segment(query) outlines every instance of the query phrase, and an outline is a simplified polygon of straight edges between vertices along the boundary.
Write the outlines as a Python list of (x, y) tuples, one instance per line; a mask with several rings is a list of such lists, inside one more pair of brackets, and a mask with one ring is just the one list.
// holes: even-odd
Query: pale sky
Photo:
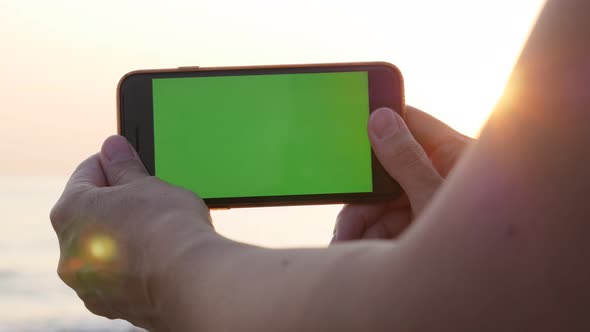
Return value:
[[(17, 255), (0, 256), (0, 268), (9, 271), (34, 271), (43, 295), (32, 298), (17, 293), (0, 304), (5, 314), (0, 320), (18, 317), (28, 326), (32, 317), (90, 317), (73, 292), (59, 281), (54, 270), (60, 252), (48, 219), (48, 214), (68, 176), (81, 160), (98, 151), (104, 138), (116, 132), (115, 94), (118, 79), (130, 70), (194, 65), (220, 66), (358, 61), (388, 61), (397, 65), (405, 76), (407, 101), (441, 119), (465, 134), (476, 136), (498, 99), (530, 29), (542, 5), (543, 0), (450, 0), (328, 1), (314, 0), (282, 1), (272, 0), (135, 1), (113, 0), (92, 1), (0, 0), (0, 210), (4, 215), (4, 237), (0, 246)], [(339, 205), (240, 209), (212, 212), (216, 229), (223, 235), (244, 242), (273, 247), (324, 246), (330, 237)], [(62, 291), (71, 297), (54, 297)]]
[(521, 47), (542, 4), (542, 0), (448, 1), (430, 0), (382, 1), (228, 1), (180, 1), (171, 3), (163, 1), (0, 1), (0, 175), (68, 175), (82, 159), (98, 150), (103, 139), (116, 131), (115, 88), (120, 77), (130, 70), (192, 65), (211, 66), (383, 60), (396, 64), (405, 76), (407, 101), (442, 119), (465, 134), (475, 136), (500, 95)]

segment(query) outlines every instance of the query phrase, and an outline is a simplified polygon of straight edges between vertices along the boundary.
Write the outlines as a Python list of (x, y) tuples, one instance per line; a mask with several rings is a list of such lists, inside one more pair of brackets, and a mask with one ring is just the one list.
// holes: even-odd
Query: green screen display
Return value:
[(369, 115), (368, 72), (339, 72), (335, 73), (319, 73), (170, 78), (153, 79), (153, 103), (155, 174), (163, 180), (192, 190), (203, 198), (222, 198), (349, 193), (364, 193), (373, 191), (371, 151), (366, 129)]

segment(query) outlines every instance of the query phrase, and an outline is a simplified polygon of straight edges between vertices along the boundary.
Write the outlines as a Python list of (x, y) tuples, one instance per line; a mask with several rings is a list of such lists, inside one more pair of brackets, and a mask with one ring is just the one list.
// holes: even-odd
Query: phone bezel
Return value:
[[(380, 107), (388, 107), (393, 109), (405, 118), (405, 107), (403, 78), (398, 68), (388, 62), (364, 62), (362, 63), (345, 63), (267, 66), (233, 67), (180, 67), (175, 69), (138, 70), (128, 73), (121, 78), (117, 90), (117, 121), (118, 133), (126, 138), (136, 149), (142, 161), (151, 175), (155, 175), (152, 85), (152, 79), (157, 78), (258, 75), (280, 74), (365, 71), (369, 74), (369, 113)], [(398, 183), (390, 177), (378, 160), (373, 150), (371, 150), (373, 181), (373, 192), (367, 193), (314, 194), (304, 195), (270, 196), (216, 198), (205, 198), (205, 203), (212, 208), (324, 204), (368, 202), (395, 198), (403, 192)]]

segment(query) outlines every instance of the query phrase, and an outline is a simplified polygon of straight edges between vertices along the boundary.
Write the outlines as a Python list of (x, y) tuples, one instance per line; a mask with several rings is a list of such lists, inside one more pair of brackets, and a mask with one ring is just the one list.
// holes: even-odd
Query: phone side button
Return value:
[(135, 150), (139, 152), (139, 146), (138, 142), (139, 134), (139, 130), (138, 126), (134, 125), (135, 126), (128, 128), (129, 132), (125, 135), (128, 141), (135, 149)]
[(182, 67), (178, 67), (178, 70), (186, 71), (197, 70), (201, 67), (199, 66), (180, 66)]

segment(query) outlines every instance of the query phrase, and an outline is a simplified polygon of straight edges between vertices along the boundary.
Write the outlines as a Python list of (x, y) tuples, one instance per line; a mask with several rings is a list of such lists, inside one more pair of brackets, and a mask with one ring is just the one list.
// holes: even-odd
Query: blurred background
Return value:
[[(61, 192), (69, 175), (80, 161), (98, 150), (104, 138), (116, 132), (115, 102), (116, 84), (121, 76), (130, 70), (187, 66), (221, 66), (382, 60), (396, 64), (405, 76), (407, 102), (428, 112), (465, 134), (475, 138), (499, 97), (526, 38), (543, 4), (542, 0), (461, 1), (457, 0), (321, 1), (212, 0), (180, 1), (12, 1), (0, 0), (0, 213), (0, 331), (132, 331), (131, 326), (124, 321), (112, 321), (91, 315), (72, 291), (60, 282), (55, 272), (59, 255), (57, 240), (49, 222), (49, 211)], [(331, 237), (334, 220), (341, 206), (239, 209), (213, 213), (216, 228), (226, 236), (245, 242), (272, 247), (307, 246), (325, 246)]]

